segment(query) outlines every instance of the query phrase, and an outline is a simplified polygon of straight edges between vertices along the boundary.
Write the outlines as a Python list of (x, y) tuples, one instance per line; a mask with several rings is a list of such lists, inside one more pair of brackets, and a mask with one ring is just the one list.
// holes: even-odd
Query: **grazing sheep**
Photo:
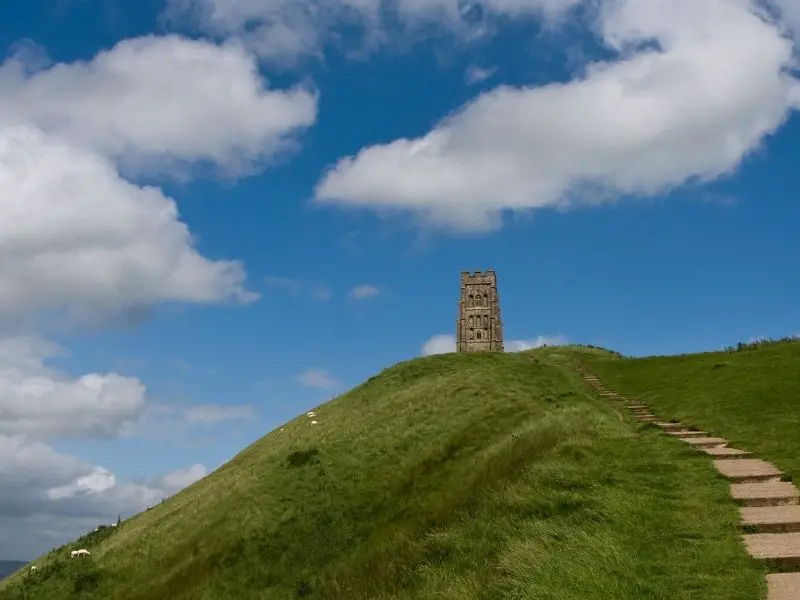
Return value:
[(312, 411), (311, 411), (307, 413), (307, 416), (310, 418), (312, 418), (316, 416), (316, 412)]
[(312, 420), (310, 424), (313, 426), (319, 423), (317, 422), (319, 421), (314, 420)]
[(85, 556), (90, 555), (89, 551), (85, 549), (81, 549), (77, 550), (74, 550), (70, 552), (70, 557), (73, 558), (77, 556)]
[(33, 571), (37, 569), (38, 567), (34, 565), (30, 567), (30, 570)]
[(117, 527), (117, 524), (116, 523), (112, 523), (111, 526), (112, 527)]

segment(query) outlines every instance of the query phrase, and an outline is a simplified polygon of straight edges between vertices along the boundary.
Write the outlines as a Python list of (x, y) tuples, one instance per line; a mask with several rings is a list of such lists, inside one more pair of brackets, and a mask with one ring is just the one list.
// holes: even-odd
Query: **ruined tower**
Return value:
[(479, 273), (461, 272), (459, 312), (456, 328), (457, 352), (484, 351), (503, 351), (503, 330), (500, 315), (496, 273), (492, 269)]

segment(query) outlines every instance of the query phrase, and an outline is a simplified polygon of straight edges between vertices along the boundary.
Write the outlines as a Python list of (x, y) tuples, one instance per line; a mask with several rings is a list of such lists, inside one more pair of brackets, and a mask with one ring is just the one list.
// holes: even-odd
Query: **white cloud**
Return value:
[[(508, 340), (504, 341), (504, 350), (507, 352), (517, 352), (545, 346), (550, 346), (563, 345), (567, 343), (567, 339), (564, 335), (548, 336), (540, 336), (527, 340)], [(455, 336), (450, 334), (440, 334), (432, 337), (426, 341), (422, 348), (422, 355), (426, 356), (456, 352), (457, 341)]]
[(93, 373), (74, 378), (46, 366), (45, 359), (62, 353), (59, 347), (43, 339), (31, 337), (0, 339), (0, 435), (25, 434), (36, 438), (53, 436), (68, 437), (115, 437), (129, 424), (136, 421), (145, 410), (146, 392), (144, 385), (136, 378), (124, 377), (114, 373), (103, 374)]
[(800, 3), (796, 0), (774, 0), (771, 5), (777, 8), (781, 15), (783, 21), (788, 29), (793, 33), (796, 40), (800, 40)]
[(100, 524), (114, 522), (118, 514), (127, 517), (157, 503), (203, 477), (207, 471), (203, 465), (198, 464), (139, 482), (120, 482), (113, 473), (102, 467), (88, 464), (71, 456), (59, 453), (43, 442), (31, 440), (23, 435), (0, 435), (0, 489), (4, 490), (0, 498), (0, 556), (12, 556), (28, 559), (75, 538)]
[(292, 134), (313, 124), (316, 118), (316, 94), (299, 86), (286, 91), (268, 89), (253, 59), (237, 44), (218, 45), (174, 36), (150, 36), (124, 40), (87, 62), (61, 63), (47, 68), (31, 69), (24, 62), (26, 54), (11, 58), (0, 66), (0, 126), (30, 125), (77, 145), (113, 158), (126, 169), (152, 171), (167, 175), (184, 174), (180, 167), (193, 162), (209, 163), (235, 175), (293, 146)]
[(375, 297), (381, 294), (380, 289), (373, 285), (369, 284), (362, 284), (353, 287), (350, 291), (350, 298), (357, 300), (361, 300)]
[(496, 68), (483, 68), (476, 66), (472, 66), (465, 71), (465, 82), (470, 85), (478, 84), (484, 82), (495, 74), (497, 70)]
[(219, 405), (197, 405), (186, 409), (184, 415), (187, 422), (192, 423), (200, 423), (213, 424), (225, 421), (240, 420), (248, 420), (254, 418), (255, 414), (255, 408), (249, 405), (237, 405), (233, 406)]
[(312, 368), (298, 374), (296, 378), (303, 386), (329, 391), (341, 387), (341, 383), (330, 375), (327, 370), (322, 369)]
[(180, 220), (175, 202), (153, 187), (139, 187), (120, 178), (112, 165), (99, 156), (49, 137), (32, 127), (0, 127), (0, 242), (0, 319), (59, 309), (93, 316), (135, 310), (161, 302), (216, 302), (226, 300), (248, 301), (256, 297), (244, 289), (245, 272), (238, 262), (208, 260), (195, 250), (189, 229)]
[[(618, 61), (589, 64), (585, 75), (567, 83), (554, 83), (538, 87), (499, 87), (480, 96), (444, 120), (426, 136), (363, 148), (356, 156), (343, 158), (317, 183), (315, 201), (342, 206), (410, 212), (429, 225), (467, 231), (484, 231), (501, 226), (503, 212), (612, 200), (624, 195), (649, 196), (692, 181), (708, 181), (730, 173), (769, 135), (778, 129), (800, 101), (800, 85), (787, 71), (793, 60), (793, 44), (747, 0), (621, 0), (601, 2), (598, 31), (607, 46), (620, 54)], [(655, 39), (660, 49), (642, 45)], [(522, 3), (507, 2), (510, 11)]]
[(564, 345), (568, 343), (567, 337), (563, 335), (547, 336), (541, 335), (528, 340), (512, 340), (505, 342), (504, 347), (507, 352), (516, 352), (538, 348), (545, 346), (557, 346)]
[(422, 351), (422, 355), (425, 356), (455, 352), (457, 342), (455, 336), (448, 334), (442, 334), (440, 335), (436, 335), (429, 339), (423, 346)]

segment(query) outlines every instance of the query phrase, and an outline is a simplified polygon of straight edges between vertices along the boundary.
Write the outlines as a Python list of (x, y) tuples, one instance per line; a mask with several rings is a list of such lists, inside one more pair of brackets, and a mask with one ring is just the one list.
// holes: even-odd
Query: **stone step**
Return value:
[(714, 460), (713, 462), (715, 467), (722, 475), (739, 483), (753, 483), (758, 482), (779, 481), (784, 473), (772, 464), (759, 459), (728, 459), (726, 460)]
[(648, 410), (633, 410), (635, 411), (631, 411), (634, 416), (654, 416), (652, 412)]
[(786, 482), (769, 482), (765, 483), (757, 483), (731, 484), (731, 496), (744, 507), (759, 507), (793, 505), (800, 503), (800, 492), (793, 484)]
[(800, 533), (757, 533), (757, 534), (744, 534), (744, 541), (749, 553), (755, 558), (767, 562), (772, 568), (800, 568)]
[(644, 422), (654, 423), (658, 421), (658, 417), (656, 417), (652, 415), (648, 416), (637, 416), (637, 420)]
[(681, 423), (667, 422), (656, 422), (655, 425), (668, 432), (680, 432), (685, 430), (685, 427)]
[(671, 436), (681, 438), (704, 438), (709, 437), (707, 432), (702, 431), (690, 430), (676, 432), (668, 431), (666, 433)]
[(767, 581), (768, 589), (767, 600), (800, 600), (800, 573), (778, 573), (767, 575)]
[(692, 446), (697, 447), (719, 447), (727, 445), (727, 440), (719, 437), (693, 437), (695, 438), (680, 437), (679, 439)]
[(759, 533), (777, 533), (800, 532), (800, 505), (788, 505), (784, 506), (756, 507), (740, 507), (740, 514), (743, 526), (755, 527)]
[(701, 450), (707, 454), (717, 459), (735, 459), (746, 458), (752, 456), (752, 452), (726, 447), (713, 447), (709, 448), (702, 448)]

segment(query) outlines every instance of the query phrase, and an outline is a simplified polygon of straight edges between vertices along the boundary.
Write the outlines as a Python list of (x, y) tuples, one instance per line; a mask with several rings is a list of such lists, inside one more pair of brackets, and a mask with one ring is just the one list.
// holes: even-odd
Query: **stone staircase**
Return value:
[(606, 388), (598, 378), (580, 366), (579, 371), (600, 396), (622, 402), (638, 420), (653, 423), (667, 434), (684, 442), (710, 456), (716, 469), (731, 482), (731, 496), (739, 506), (744, 542), (749, 554), (764, 563), (770, 572), (767, 576), (768, 600), (800, 600), (800, 492), (793, 484), (783, 481), (784, 473), (770, 463), (753, 457), (752, 452), (728, 447), (728, 441), (705, 432), (690, 429), (677, 422), (668, 422), (658, 418), (641, 401), (628, 399)]

